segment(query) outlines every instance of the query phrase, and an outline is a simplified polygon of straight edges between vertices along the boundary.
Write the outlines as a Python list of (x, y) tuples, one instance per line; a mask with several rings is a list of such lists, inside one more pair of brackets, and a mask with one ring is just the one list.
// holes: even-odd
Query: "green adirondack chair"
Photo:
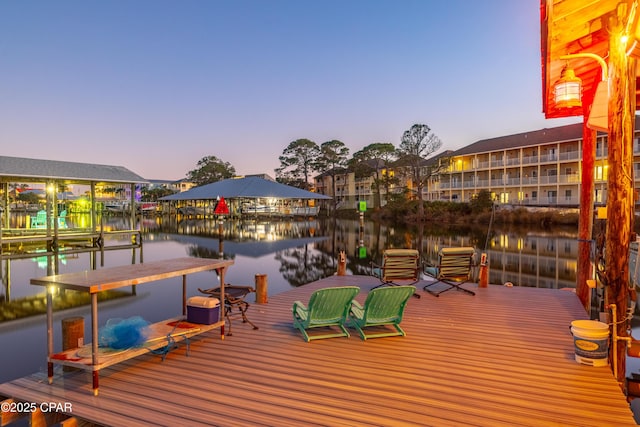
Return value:
[(37, 212), (36, 216), (32, 216), (31, 219), (30, 228), (46, 228), (47, 224), (46, 220), (47, 216), (45, 210), (41, 210)]
[(67, 212), (68, 211), (65, 210), (61, 211), (58, 218), (57, 217), (58, 227), (59, 229), (66, 228), (67, 228), (66, 218), (67, 214)]
[[(313, 292), (310, 298), (307, 306), (300, 301), (295, 301), (292, 308), (293, 316), (293, 323), (294, 327), (300, 330), (308, 343), (312, 340), (337, 337), (349, 337), (350, 335), (345, 326), (353, 298), (357, 295), (360, 289), (355, 286), (345, 286), (319, 289)], [(324, 328), (329, 329), (329, 332), (309, 335), (307, 330), (313, 328)], [(337, 327), (340, 331), (335, 331)]]
[[(363, 306), (354, 300), (351, 307), (349, 325), (355, 327), (358, 331), (362, 339), (395, 336), (405, 336), (406, 334), (400, 326), (408, 299), (415, 293), (415, 286), (395, 286), (391, 287), (384, 287), (373, 289), (368, 294)], [(376, 330), (367, 334), (365, 328), (371, 328)], [(388, 325), (393, 326), (393, 329), (383, 327)]]

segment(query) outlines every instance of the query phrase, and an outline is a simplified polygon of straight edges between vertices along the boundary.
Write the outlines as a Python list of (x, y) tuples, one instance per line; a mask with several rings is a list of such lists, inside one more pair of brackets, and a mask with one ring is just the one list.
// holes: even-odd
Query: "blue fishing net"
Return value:
[(136, 316), (126, 319), (117, 318), (108, 320), (105, 325), (99, 331), (99, 347), (108, 347), (116, 349), (125, 349), (142, 345), (146, 341), (149, 334), (148, 322), (139, 316)]

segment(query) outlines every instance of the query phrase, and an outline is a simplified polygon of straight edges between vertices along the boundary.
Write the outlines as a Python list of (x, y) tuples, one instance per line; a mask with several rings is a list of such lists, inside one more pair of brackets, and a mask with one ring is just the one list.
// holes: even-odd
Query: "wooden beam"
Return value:
[[(594, 168), (596, 152), (596, 131), (588, 128), (584, 119), (583, 124), (583, 133), (581, 179), (580, 196), (579, 224), (578, 237), (578, 259), (577, 270), (576, 293), (588, 314), (590, 310), (591, 301), (590, 300), (591, 291), (588, 285), (588, 280), (592, 279), (592, 270), (591, 255), (593, 247), (592, 242), (594, 210), (594, 193), (595, 189)], [(583, 95), (583, 106), (592, 105)], [(588, 111), (585, 111), (584, 118), (588, 117)]]
[[(626, 56), (626, 47), (621, 40), (624, 28), (622, 19), (612, 20), (610, 24), (609, 89), (610, 96), (608, 106), (609, 133), (608, 144), (608, 176), (607, 217), (605, 253), (606, 300), (607, 304), (615, 304), (618, 324), (613, 326), (616, 330), (618, 336), (628, 336), (627, 330), (626, 313), (629, 296), (629, 248), (633, 223), (633, 139), (635, 111), (635, 60)], [(609, 357), (617, 380), (623, 386), (626, 368), (626, 341), (613, 342)]]

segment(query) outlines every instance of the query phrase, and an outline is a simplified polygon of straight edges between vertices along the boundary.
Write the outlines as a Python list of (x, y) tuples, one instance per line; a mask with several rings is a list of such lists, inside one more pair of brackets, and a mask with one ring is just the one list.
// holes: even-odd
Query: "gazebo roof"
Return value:
[(48, 160), (0, 156), (0, 179), (4, 181), (10, 180), (23, 181), (42, 181), (52, 179), (80, 183), (100, 182), (109, 183), (146, 183), (146, 180), (133, 172), (121, 166), (116, 166)]
[(161, 198), (160, 200), (206, 200), (215, 199), (219, 196), (229, 199), (238, 198), (261, 198), (270, 197), (284, 199), (330, 199), (331, 197), (290, 186), (258, 177), (254, 176), (239, 178), (232, 178), (193, 188), (187, 191), (175, 194)]

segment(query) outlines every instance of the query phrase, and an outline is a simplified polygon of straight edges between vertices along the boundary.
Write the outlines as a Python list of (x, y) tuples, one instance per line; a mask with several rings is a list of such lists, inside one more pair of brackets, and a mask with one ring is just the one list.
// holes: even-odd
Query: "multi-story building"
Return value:
[[(384, 165), (382, 161), (368, 160), (367, 164), (370, 174), (356, 173), (351, 170), (342, 168), (335, 171), (327, 171), (314, 178), (314, 191), (334, 198), (337, 204), (338, 209), (356, 209), (358, 201), (366, 201), (369, 207), (385, 206), (387, 199), (387, 193), (392, 194), (400, 192), (405, 188), (410, 187), (410, 183), (405, 180), (394, 180), (395, 170)], [(335, 179), (335, 195), (333, 187), (332, 179)]]
[[(577, 207), (579, 203), (581, 184), (582, 144), (583, 128), (582, 122), (555, 128), (545, 129), (478, 141), (451, 154), (448, 167), (429, 183), (429, 192), (439, 194), (439, 199), (453, 201), (468, 201), (482, 190), (488, 190), (499, 204), (560, 207)], [(596, 141), (595, 178), (595, 203), (606, 203), (607, 169), (607, 135), (599, 133)], [(636, 169), (640, 160), (640, 148), (637, 136), (634, 140), (634, 154), (638, 157)]]
[(148, 189), (163, 188), (171, 190), (177, 192), (184, 192), (189, 190), (194, 187), (196, 187), (194, 183), (185, 179), (181, 179), (176, 181), (156, 180), (149, 180), (149, 184), (147, 186)]
[[(423, 200), (438, 200), (458, 202), (467, 202), (481, 191), (488, 191), (499, 204), (547, 207), (575, 207), (579, 205), (581, 186), (582, 148), (583, 127), (582, 123), (567, 125), (482, 140), (455, 151), (441, 154), (425, 161), (425, 168), (433, 168), (433, 162), (439, 162), (442, 167), (428, 179), (423, 189)], [(373, 176), (357, 179), (353, 173), (344, 171), (336, 176), (336, 195), (332, 193), (330, 174), (325, 173), (316, 178), (317, 192), (338, 197), (342, 203), (363, 200), (373, 204)], [(607, 193), (607, 134), (598, 132), (596, 143), (596, 155), (594, 168), (595, 188), (594, 203), (605, 204)], [(634, 188), (637, 195), (640, 191), (640, 131), (637, 130), (633, 142), (634, 166)], [(411, 190), (415, 187), (409, 178), (398, 169), (396, 174), (401, 180), (392, 191), (396, 192), (403, 187)], [(636, 117), (635, 129), (639, 129), (640, 118)]]

